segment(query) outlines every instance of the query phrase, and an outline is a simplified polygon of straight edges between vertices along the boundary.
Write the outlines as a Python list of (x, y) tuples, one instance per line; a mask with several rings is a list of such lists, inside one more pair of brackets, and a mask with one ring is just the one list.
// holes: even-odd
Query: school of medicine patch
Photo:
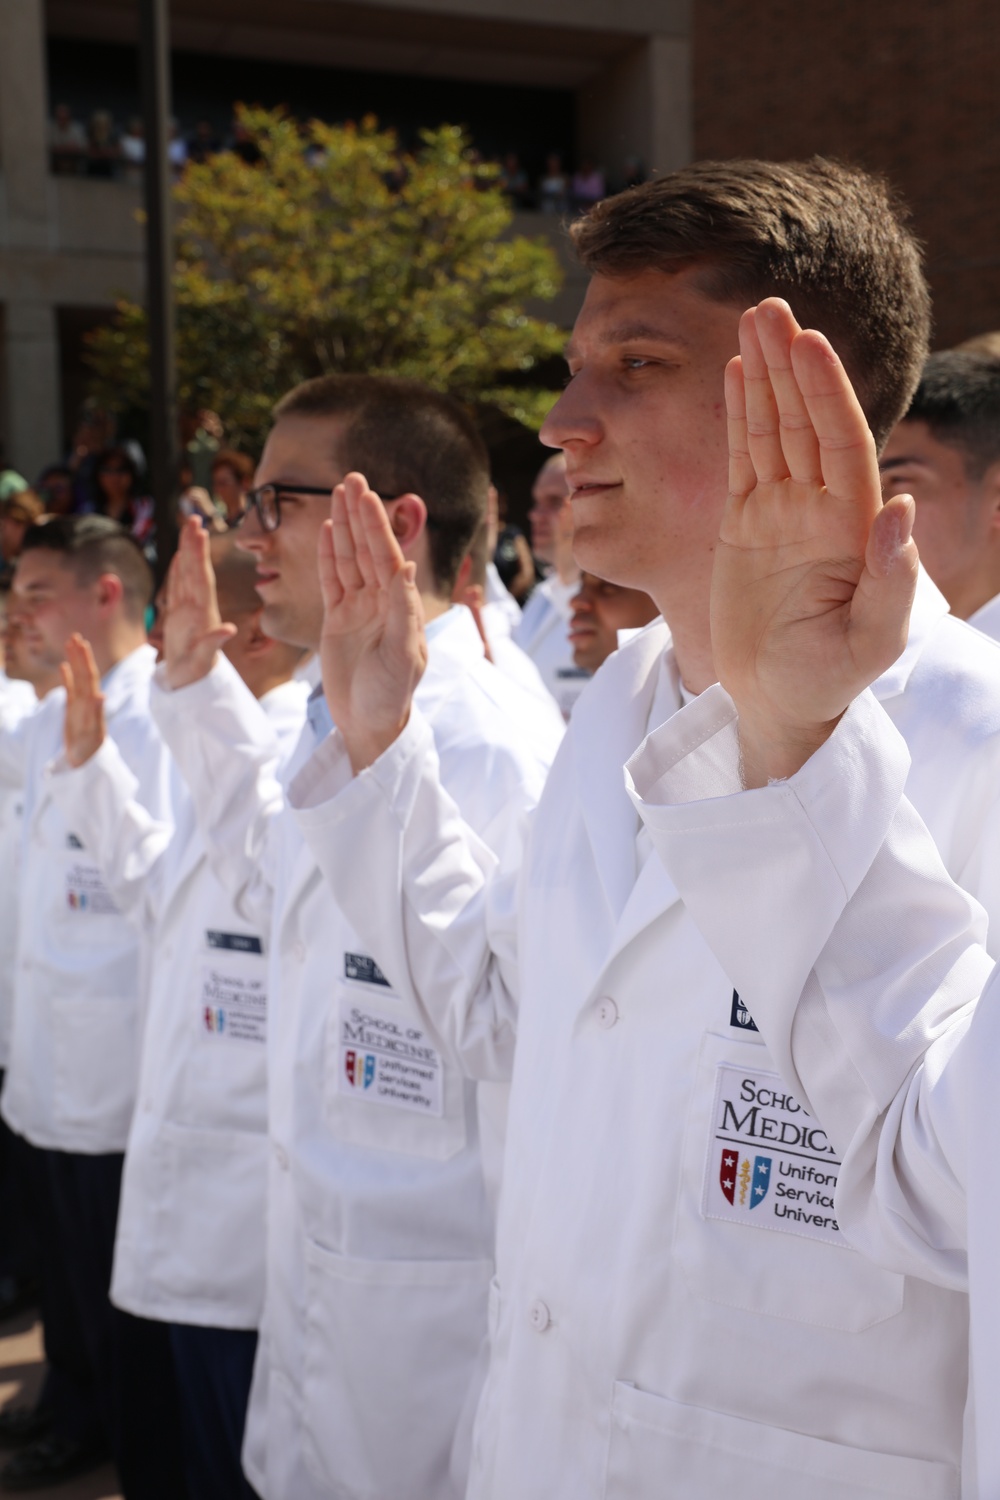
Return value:
[(232, 934), (210, 929), (206, 934), (206, 945), (210, 953), (202, 962), (200, 973), (199, 1007), (202, 1034), (206, 1039), (262, 1044), (266, 1042), (267, 1007), (266, 970), (261, 939), (253, 934)]
[(840, 1163), (823, 1130), (785, 1087), (778, 1073), (723, 1063), (718, 1067), (702, 1200), (703, 1216), (845, 1245), (834, 1213), (834, 1195)]
[(66, 901), (70, 910), (91, 915), (105, 915), (118, 914), (119, 910), (108, 889), (98, 866), (81, 862), (74, 862), (66, 872)]
[(424, 1028), (364, 995), (351, 991), (341, 996), (338, 1018), (341, 1063), (337, 1073), (337, 1091), (376, 1104), (439, 1117), (443, 1115), (443, 1065), (439, 1051), (431, 1044)]

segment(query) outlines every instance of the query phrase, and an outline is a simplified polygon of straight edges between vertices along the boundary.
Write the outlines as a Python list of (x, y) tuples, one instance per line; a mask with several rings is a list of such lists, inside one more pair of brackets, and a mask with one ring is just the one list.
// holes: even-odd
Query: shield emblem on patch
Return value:
[(376, 1060), (374, 1054), (366, 1054), (364, 1062), (364, 1074), (363, 1085), (365, 1089), (369, 1088), (374, 1079), (375, 1071), (375, 1064)]
[(720, 1185), (724, 1195), (728, 1202), (733, 1206), (736, 1184), (736, 1176), (738, 1165), (738, 1152), (731, 1148), (724, 1148), (722, 1154), (720, 1168)]
[(354, 1050), (348, 1050), (345, 1054), (344, 1062), (346, 1075), (349, 1083), (353, 1087), (357, 1085), (357, 1055)]
[(754, 1163), (750, 1208), (753, 1209), (763, 1201), (767, 1193), (770, 1181), (772, 1158), (757, 1156)]

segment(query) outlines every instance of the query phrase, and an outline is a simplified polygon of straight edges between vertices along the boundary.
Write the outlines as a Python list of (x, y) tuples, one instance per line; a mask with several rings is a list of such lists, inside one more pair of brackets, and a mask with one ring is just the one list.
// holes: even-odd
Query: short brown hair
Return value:
[(123, 592), (123, 614), (132, 624), (141, 622), (152, 599), (154, 587), (153, 573), (139, 545), (121, 525), (102, 514), (55, 516), (30, 527), (25, 534), (23, 551), (44, 550), (58, 555), (72, 571), (78, 587), (85, 587), (106, 573), (119, 577)]
[(572, 226), (571, 235), (579, 258), (588, 271), (610, 276), (636, 274), (651, 267), (671, 273), (693, 264), (705, 266), (704, 292), (713, 299), (750, 306), (771, 295), (784, 297), (801, 323), (825, 333), (843, 357), (879, 447), (906, 409), (919, 378), (930, 342), (930, 300), (918, 243), (906, 224), (907, 212), (883, 178), (818, 156), (806, 162), (777, 163), (754, 160), (698, 163), (631, 189), (596, 205)]
[(485, 445), (470, 415), (458, 401), (417, 382), (396, 377), (355, 374), (334, 374), (311, 379), (294, 388), (273, 407), (275, 422), (287, 416), (346, 417), (349, 423), (338, 445), (337, 459), (345, 471), (360, 470), (377, 493), (387, 496), (415, 493), (426, 503), (428, 517), (428, 546), (436, 587), (444, 597), (451, 594), (462, 560), (479, 523), (486, 513), (490, 466)]

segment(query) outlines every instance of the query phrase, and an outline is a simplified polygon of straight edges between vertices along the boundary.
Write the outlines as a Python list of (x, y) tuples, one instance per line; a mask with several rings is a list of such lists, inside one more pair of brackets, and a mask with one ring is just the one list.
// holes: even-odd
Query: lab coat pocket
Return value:
[(263, 1302), (268, 1154), (267, 1138), (262, 1134), (187, 1128), (163, 1122), (156, 1145), (162, 1187), (157, 1208), (158, 1227), (147, 1250), (153, 1264), (149, 1276), (168, 1294), (213, 1317), (222, 1327), (257, 1327)]
[(52, 1006), (55, 1117), (59, 1126), (80, 1133), (82, 1145), (90, 1131), (99, 1131), (105, 1138), (119, 1137), (123, 1150), (133, 1109), (138, 1070), (138, 1028), (137, 1001), (127, 997), (109, 998), (82, 997), (53, 999)]
[(326, 1024), (324, 1098), (325, 1115), (339, 1139), (350, 1144), (446, 1161), (466, 1148), (466, 1083), (460, 1071), (450, 1063), (415, 1007), (390, 992), (371, 995), (368, 986), (338, 985)]
[(307, 1241), (307, 1315), (304, 1381), (304, 1454), (311, 1472), (343, 1500), (429, 1500), (449, 1500), (454, 1493), (448, 1478), (452, 1446), (486, 1329), (488, 1285), (493, 1265), (477, 1261), (371, 1261), (346, 1258)]
[(683, 1173), (675, 1233), (675, 1256), (692, 1290), (706, 1301), (778, 1318), (855, 1333), (898, 1315), (903, 1307), (904, 1277), (872, 1265), (848, 1246), (836, 1221), (834, 1197), (839, 1162), (823, 1130), (787, 1090), (763, 1046), (709, 1033), (703, 1037), (685, 1133)]
[(808, 1500), (959, 1500), (958, 1472), (948, 1464), (859, 1449), (668, 1400), (619, 1382), (614, 1387), (604, 1500), (634, 1500), (639, 1494), (650, 1498), (738, 1495), (741, 1500), (773, 1500), (779, 1496), (808, 1496)]

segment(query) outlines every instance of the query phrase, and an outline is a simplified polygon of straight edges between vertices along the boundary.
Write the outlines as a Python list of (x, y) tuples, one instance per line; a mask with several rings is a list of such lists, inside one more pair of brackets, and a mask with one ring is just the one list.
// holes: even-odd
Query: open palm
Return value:
[(786, 303), (770, 298), (744, 315), (740, 330), (741, 356), (730, 363), (726, 378), (730, 444), (730, 490), (715, 558), (712, 589), (713, 656), (720, 679), (738, 705), (745, 757), (749, 743), (784, 739), (797, 764), (767, 767), (769, 774), (788, 774), (828, 733), (852, 699), (889, 666), (904, 647), (917, 570), (916, 550), (910, 538), (912, 500), (898, 496), (883, 507), (874, 442), (861, 406), (839, 359), (823, 335), (800, 329)]

